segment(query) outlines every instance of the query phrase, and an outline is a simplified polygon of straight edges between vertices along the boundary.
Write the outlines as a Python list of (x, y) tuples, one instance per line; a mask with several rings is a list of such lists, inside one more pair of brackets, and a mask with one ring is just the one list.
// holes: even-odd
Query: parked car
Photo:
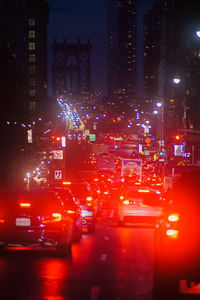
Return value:
[(14, 191), (2, 192), (0, 195), (0, 247), (2, 251), (12, 246), (41, 247), (54, 247), (57, 252), (61, 255), (65, 255), (71, 253), (71, 248), (73, 236), (73, 219), (70, 214), (65, 208), (62, 202), (53, 192), (45, 190), (36, 190), (32, 191)]
[(200, 190), (200, 171), (188, 172), (183, 174), (175, 181), (172, 189), (168, 194), (166, 199), (168, 204), (165, 208), (163, 213), (163, 217), (157, 227), (155, 234), (155, 267), (154, 282), (153, 286), (156, 299), (177, 299), (181, 291), (180, 287), (181, 280), (184, 280), (186, 289), (200, 283), (200, 230), (199, 232), (200, 224), (200, 204), (199, 200)]

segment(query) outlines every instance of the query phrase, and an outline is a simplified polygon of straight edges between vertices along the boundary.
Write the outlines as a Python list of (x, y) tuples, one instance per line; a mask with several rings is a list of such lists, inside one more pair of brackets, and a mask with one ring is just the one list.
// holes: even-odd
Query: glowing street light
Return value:
[(162, 107), (162, 103), (161, 102), (157, 102), (156, 105), (158, 107)]
[(198, 30), (195, 32), (197, 37), (200, 38), (200, 31)]
[(181, 82), (180, 78), (176, 78), (178, 77), (174, 78), (173, 77), (173, 81), (175, 84), (179, 84)]

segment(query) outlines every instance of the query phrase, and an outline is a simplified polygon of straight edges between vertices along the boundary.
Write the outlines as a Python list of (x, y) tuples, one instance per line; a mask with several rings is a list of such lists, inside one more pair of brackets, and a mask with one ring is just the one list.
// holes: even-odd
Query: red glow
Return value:
[(75, 214), (75, 211), (73, 210), (67, 210), (67, 213), (70, 214)]
[(168, 220), (171, 222), (177, 222), (179, 219), (179, 215), (177, 214), (172, 214), (168, 216)]
[(90, 196), (85, 199), (88, 201), (92, 201), (92, 196), (91, 198)]
[(178, 230), (170, 229), (168, 230), (167, 230), (166, 234), (171, 238), (175, 239), (178, 238), (179, 231)]
[(30, 207), (32, 205), (29, 203), (20, 203), (20, 206), (23, 207)]
[(149, 193), (150, 191), (149, 190), (145, 190), (141, 189), (142, 190), (138, 190), (138, 192), (143, 193)]
[(128, 205), (129, 205), (129, 200), (125, 200), (124, 199), (123, 204)]

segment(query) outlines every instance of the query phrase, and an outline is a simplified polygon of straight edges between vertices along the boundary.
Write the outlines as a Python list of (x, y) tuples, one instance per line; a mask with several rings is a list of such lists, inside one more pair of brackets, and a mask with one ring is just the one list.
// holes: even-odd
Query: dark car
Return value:
[(0, 194), (0, 247), (2, 251), (12, 246), (40, 247), (53, 247), (61, 255), (65, 255), (70, 253), (71, 249), (73, 235), (73, 220), (70, 213), (67, 212), (62, 202), (53, 192), (45, 190), (34, 190), (36, 191), (5, 192)]
[[(167, 199), (168, 205), (164, 208), (163, 217), (156, 229), (155, 236), (155, 263), (154, 286), (154, 293), (157, 298), (156, 299), (177, 299), (179, 293), (184, 292), (184, 286), (187, 291), (187, 288), (200, 282), (200, 200), (200, 172), (188, 172), (181, 175), (174, 184), (172, 189), (168, 194)], [(183, 289), (179, 289), (181, 285)], [(180, 283), (186, 283), (183, 285)]]
[(77, 181), (75, 180), (70, 182), (69, 187), (75, 197), (76, 200), (81, 209), (82, 224), (83, 230), (83, 231), (87, 231), (91, 233), (93, 233), (95, 230), (96, 216), (97, 206), (92, 189), (90, 185), (87, 181)]
[(65, 209), (68, 214), (71, 215), (71, 216), (73, 220), (73, 240), (74, 242), (78, 242), (81, 238), (82, 234), (82, 223), (81, 210), (80, 206), (76, 203), (75, 198), (74, 198), (70, 189), (67, 189), (62, 186), (62, 187), (57, 186), (57, 187), (54, 186), (53, 188), (49, 187), (49, 191), (50, 190), (55, 193), (55, 194), (60, 200), (64, 206)]

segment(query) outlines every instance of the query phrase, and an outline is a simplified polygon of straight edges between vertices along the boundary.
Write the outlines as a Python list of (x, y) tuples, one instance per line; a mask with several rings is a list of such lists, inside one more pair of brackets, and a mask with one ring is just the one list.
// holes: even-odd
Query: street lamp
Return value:
[(198, 29), (195, 33), (198, 38), (200, 38), (200, 31)]

